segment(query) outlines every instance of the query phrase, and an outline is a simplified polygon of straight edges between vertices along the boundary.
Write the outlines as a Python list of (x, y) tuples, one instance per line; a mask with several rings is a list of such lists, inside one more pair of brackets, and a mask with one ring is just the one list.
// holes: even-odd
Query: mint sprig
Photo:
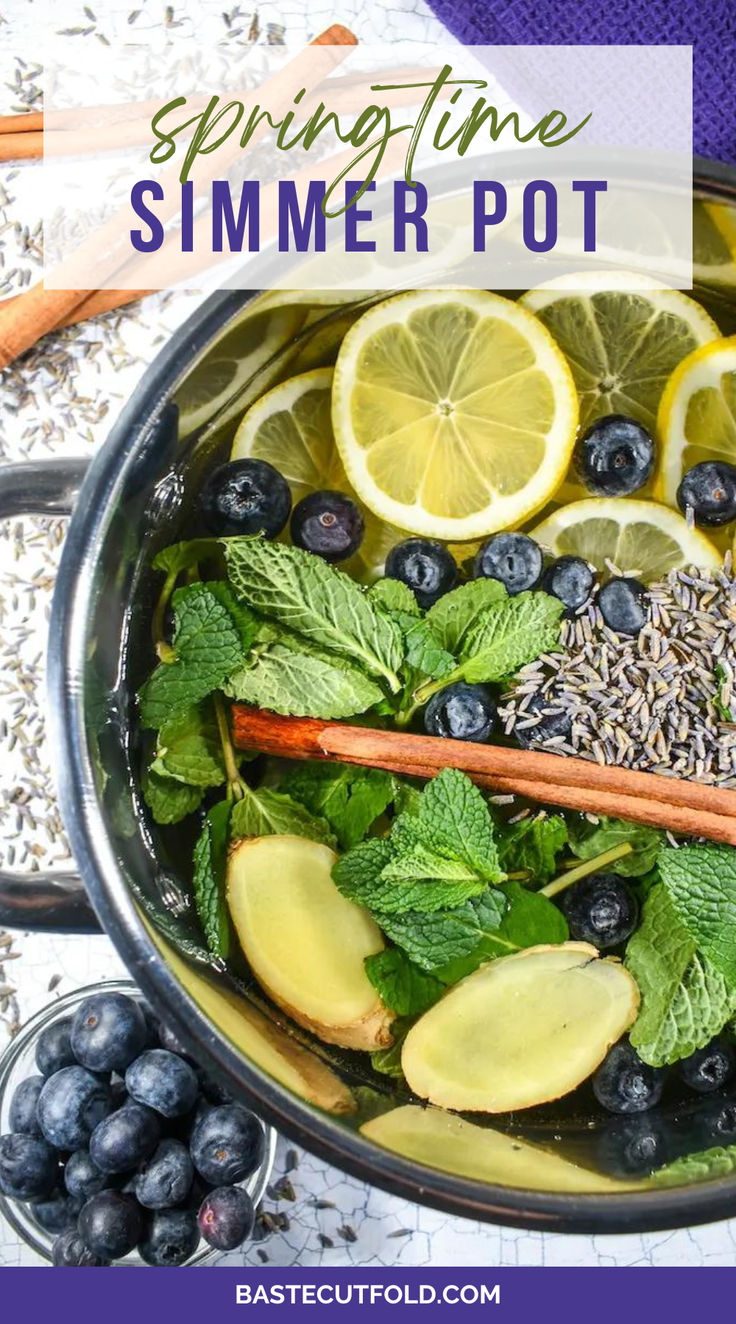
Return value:
[(478, 613), (474, 623), (461, 638), (459, 658), (456, 668), (440, 680), (431, 681), (419, 686), (414, 695), (417, 704), (423, 704), (445, 685), (461, 681), (472, 683), (488, 683), (502, 681), (537, 656), (558, 646), (563, 605), (559, 600), (541, 592), (524, 592), (512, 598), (502, 598), (491, 603)]
[(697, 946), (680, 919), (666, 887), (659, 882), (650, 891), (644, 903), (640, 926), (628, 942), (625, 963), (641, 992), (641, 1005), (638, 1017), (630, 1033), (631, 1043), (645, 1062), (653, 1066), (664, 1066), (680, 1060), (708, 1043), (736, 1012), (736, 991)]
[(173, 597), (175, 624), (173, 643), (173, 660), (159, 665), (140, 691), (140, 716), (142, 727), (157, 729), (223, 686), (225, 682), (244, 661), (249, 646), (256, 633), (257, 624), (251, 613), (235, 600), (225, 583), (216, 581), (212, 584), (196, 583), (178, 590)]
[(234, 590), (250, 608), (303, 638), (313, 647), (326, 650), (350, 661), (373, 676), (382, 678), (394, 693), (400, 689), (399, 671), (403, 658), (401, 631), (386, 612), (380, 611), (355, 581), (319, 558), (292, 546), (268, 542), (260, 538), (236, 538), (225, 541), (224, 546), (229, 578)]
[(325, 819), (335, 834), (342, 849), (347, 850), (358, 844), (366, 835), (374, 823), (393, 802), (399, 788), (397, 780), (393, 775), (378, 769), (326, 763), (307, 762), (296, 766), (287, 774), (283, 789), (313, 814)]
[(303, 805), (286, 793), (267, 787), (254, 790), (246, 784), (241, 783), (241, 797), (233, 804), (230, 822), (230, 839), (271, 835), (297, 835), (332, 846), (336, 845), (334, 835), (325, 819), (310, 813)]
[(724, 977), (730, 986), (736, 988), (736, 850), (728, 846), (709, 844), (666, 848), (660, 851), (658, 861), (660, 875), (678, 919), (698, 948)]
[(231, 926), (225, 896), (225, 877), (231, 806), (229, 801), (222, 801), (209, 810), (201, 833), (195, 845), (194, 856), (193, 890), (196, 907), (208, 949), (213, 956), (227, 960), (231, 949)]

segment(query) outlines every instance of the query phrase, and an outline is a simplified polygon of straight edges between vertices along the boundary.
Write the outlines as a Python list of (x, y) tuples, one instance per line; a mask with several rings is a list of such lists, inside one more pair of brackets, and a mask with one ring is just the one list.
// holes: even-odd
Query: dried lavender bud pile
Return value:
[(523, 669), (500, 711), (505, 731), (534, 748), (632, 768), (736, 788), (736, 680), (736, 579), (729, 556), (721, 571), (675, 570), (648, 590), (648, 621), (636, 638), (616, 634), (606, 627), (595, 599), (579, 615), (563, 624), (562, 652), (544, 655)]

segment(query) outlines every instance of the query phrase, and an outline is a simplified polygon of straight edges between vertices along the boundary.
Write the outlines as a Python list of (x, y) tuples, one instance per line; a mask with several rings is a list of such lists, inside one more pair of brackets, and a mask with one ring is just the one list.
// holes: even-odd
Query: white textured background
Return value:
[[(281, 1141), (274, 1181), (288, 1168), (296, 1199), (266, 1199), (266, 1207), (284, 1226), (244, 1253), (247, 1262), (281, 1265), (622, 1265), (732, 1265), (736, 1256), (736, 1222), (668, 1233), (592, 1238), (523, 1232), (483, 1225), (425, 1210), (363, 1185)], [(0, 0), (0, 114), (10, 112), (36, 96), (34, 70), (43, 58), (44, 40), (66, 29), (64, 40), (86, 43), (92, 63), (100, 37), (129, 28), (154, 34), (169, 22), (187, 25), (194, 41), (204, 25), (243, 41), (258, 22), (259, 40), (275, 40), (285, 28), (290, 39), (309, 38), (336, 20), (349, 25), (363, 41), (388, 41), (395, 34), (443, 43), (452, 41), (419, 0), (343, 0), (338, 11), (325, 0), (286, 0), (284, 6), (225, 0), (177, 0), (171, 8), (158, 0), (129, 0), (130, 9), (112, 0), (57, 0)], [(53, 802), (43, 732), (42, 665), (45, 623), (62, 527), (29, 521), (2, 531), (0, 549), (0, 864), (29, 868), (64, 859), (68, 853)], [(5, 460), (92, 453), (164, 337), (196, 304), (196, 297), (156, 296), (131, 312), (110, 315), (80, 329), (47, 337), (43, 348), (0, 375), (0, 452)], [(124, 973), (109, 940), (18, 935), (6, 961), (0, 946), (0, 1051), (12, 1029), (49, 1000), (77, 986)], [(36, 279), (38, 254), (39, 169), (0, 167), (0, 298)], [(0, 1266), (35, 1262), (0, 1220)]]

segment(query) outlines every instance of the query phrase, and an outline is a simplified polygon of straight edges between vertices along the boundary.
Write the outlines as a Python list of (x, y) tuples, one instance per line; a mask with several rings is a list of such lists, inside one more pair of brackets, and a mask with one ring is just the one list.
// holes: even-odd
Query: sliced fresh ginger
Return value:
[(639, 1002), (638, 989), (630, 974), (618, 961), (600, 958), (594, 946), (572, 942), (553, 946), (540, 946), (487, 964), (455, 986), (410, 1029), (402, 1049), (402, 1066), (409, 1086), (419, 1097), (451, 1110), (496, 1113), (529, 1107), (559, 1098), (574, 1089), (596, 1069), (610, 1047), (635, 1020)]
[(151, 936), (187, 992), (218, 1028), (250, 1061), (296, 1094), (325, 1111), (341, 1114), (356, 1112), (356, 1102), (350, 1090), (337, 1074), (312, 1051), (296, 1041), (238, 993), (220, 986), (191, 966), (153, 929), (148, 926)]
[(384, 949), (382, 934), (366, 910), (341, 896), (330, 873), (337, 857), (327, 846), (300, 837), (275, 835), (240, 841), (231, 853), (227, 870), (227, 899), (237, 936), (254, 975), (271, 998), (297, 1022), (328, 1043), (369, 1051), (391, 1044), (391, 1016), (365, 974), (364, 958)]
[(507, 1186), (561, 1192), (592, 1192), (630, 1189), (635, 1183), (619, 1182), (573, 1163), (558, 1154), (490, 1128), (481, 1127), (437, 1108), (404, 1105), (370, 1120), (361, 1127), (361, 1133), (373, 1142), (402, 1156), (430, 1167), (476, 1180)]

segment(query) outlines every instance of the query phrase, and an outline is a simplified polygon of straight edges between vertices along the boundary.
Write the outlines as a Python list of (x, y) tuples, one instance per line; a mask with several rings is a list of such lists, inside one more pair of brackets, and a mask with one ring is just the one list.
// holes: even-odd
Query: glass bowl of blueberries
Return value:
[(252, 1235), (257, 1205), (265, 1190), (274, 1159), (276, 1134), (249, 1110), (231, 1099), (190, 1060), (173, 1034), (159, 1022), (131, 981), (113, 981), (75, 991), (44, 1008), (26, 1023), (0, 1060), (0, 1211), (12, 1228), (40, 1256), (57, 1267), (100, 1267), (111, 1265), (169, 1267), (202, 1265), (220, 1252), (243, 1246)]

